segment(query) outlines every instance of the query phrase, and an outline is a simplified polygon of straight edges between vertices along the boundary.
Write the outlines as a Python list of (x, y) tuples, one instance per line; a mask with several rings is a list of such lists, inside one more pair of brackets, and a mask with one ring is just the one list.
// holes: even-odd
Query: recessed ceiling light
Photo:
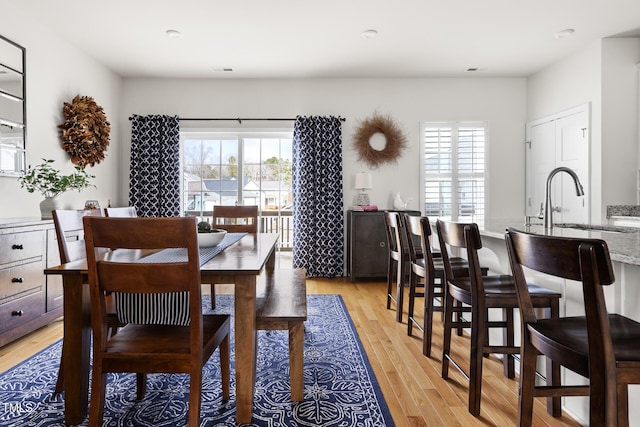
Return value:
[(169, 38), (174, 39), (178, 39), (182, 37), (182, 33), (180, 31), (176, 30), (171, 30), (171, 29), (166, 31), (166, 34)]
[(363, 38), (367, 39), (371, 39), (377, 36), (378, 34), (377, 30), (371, 29), (370, 29), (363, 31), (362, 34), (361, 34)]
[(570, 37), (575, 31), (574, 29), (565, 29), (558, 32), (553, 36), (558, 39)]
[(223, 68), (214, 68), (213, 71), (216, 72), (232, 72), (233, 70), (233, 68), (227, 67)]

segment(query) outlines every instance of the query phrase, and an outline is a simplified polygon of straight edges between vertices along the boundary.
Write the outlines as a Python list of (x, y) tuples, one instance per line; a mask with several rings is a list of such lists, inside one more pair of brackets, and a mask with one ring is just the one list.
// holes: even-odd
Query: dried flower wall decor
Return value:
[[(361, 161), (363, 161), (373, 168), (375, 168), (385, 163), (395, 162), (399, 157), (407, 145), (407, 138), (401, 129), (389, 115), (384, 116), (375, 111), (372, 117), (366, 119), (358, 124), (356, 131), (353, 138), (353, 143)], [(373, 147), (370, 142), (371, 137), (379, 132), (386, 138), (386, 144), (384, 148), (380, 150)]]
[(93, 166), (105, 158), (105, 152), (109, 144), (110, 124), (101, 106), (97, 105), (92, 97), (76, 95), (70, 103), (64, 102), (63, 113), (66, 120), (59, 127), (64, 150), (71, 156), (72, 163), (83, 168), (88, 165)]

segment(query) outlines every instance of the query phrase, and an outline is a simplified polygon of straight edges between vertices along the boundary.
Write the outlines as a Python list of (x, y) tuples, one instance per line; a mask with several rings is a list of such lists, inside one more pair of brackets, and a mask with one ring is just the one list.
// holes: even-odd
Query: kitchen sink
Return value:
[(556, 223), (553, 227), (564, 228), (569, 228), (590, 231), (616, 232), (623, 233), (630, 233), (639, 232), (640, 228), (606, 225), (594, 225), (588, 224), (566, 223)]

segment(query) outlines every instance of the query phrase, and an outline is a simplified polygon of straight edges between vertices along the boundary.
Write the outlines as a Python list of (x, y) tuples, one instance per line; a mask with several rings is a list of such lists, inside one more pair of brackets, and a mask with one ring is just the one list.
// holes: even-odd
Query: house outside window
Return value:
[(485, 215), (485, 190), (486, 168), (485, 164), (488, 127), (487, 122), (453, 122), (441, 123), (423, 122), (421, 126), (421, 134), (424, 150), (421, 171), (421, 180), (422, 184), (421, 201), (426, 216), (433, 218), (437, 217), (445, 220), (475, 222), (482, 226)]

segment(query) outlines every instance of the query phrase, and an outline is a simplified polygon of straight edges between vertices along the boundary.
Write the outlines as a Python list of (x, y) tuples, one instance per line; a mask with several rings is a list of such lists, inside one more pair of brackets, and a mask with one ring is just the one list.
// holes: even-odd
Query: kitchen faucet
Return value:
[(544, 212), (544, 225), (545, 229), (553, 229), (553, 210), (550, 193), (551, 193), (551, 185), (552, 179), (558, 172), (565, 172), (571, 176), (575, 184), (577, 196), (583, 196), (584, 192), (583, 187), (576, 173), (571, 169), (567, 167), (557, 167), (550, 172), (547, 178), (546, 185), (546, 190)]

